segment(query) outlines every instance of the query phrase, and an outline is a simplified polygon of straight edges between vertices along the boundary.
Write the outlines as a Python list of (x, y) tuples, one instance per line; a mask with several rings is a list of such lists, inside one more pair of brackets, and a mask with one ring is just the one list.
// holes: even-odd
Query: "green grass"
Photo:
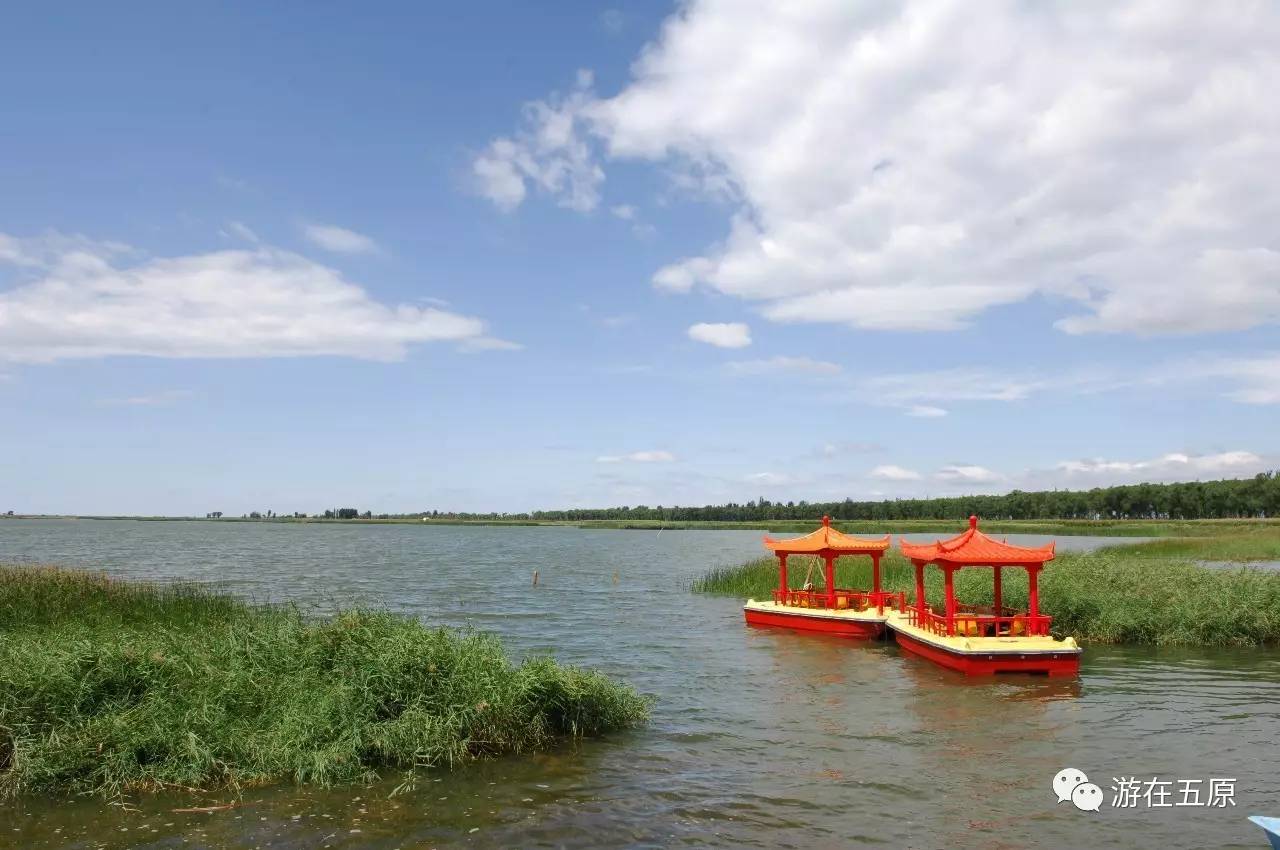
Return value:
[[(1087, 554), (1062, 554), (1040, 574), (1041, 611), (1054, 616), (1053, 631), (1057, 636), (1070, 635), (1084, 642), (1216, 646), (1280, 645), (1280, 572), (1245, 568), (1227, 569), (1203, 567), (1184, 557), (1152, 557), (1136, 546), (1110, 548)], [(768, 599), (778, 580), (776, 559), (766, 558), (735, 567), (710, 571), (692, 584), (692, 591), (745, 598)], [(980, 605), (992, 604), (992, 574), (990, 568), (961, 569), (956, 575), (956, 596), (965, 603)], [(892, 552), (882, 561), (882, 582), (885, 589), (907, 591), (909, 601), (914, 595), (914, 571), (902, 555)], [(837, 585), (865, 589), (871, 587), (871, 569), (867, 558), (842, 558), (837, 561)], [(1009, 568), (1003, 572), (1003, 601), (1006, 606), (1025, 608), (1027, 601), (1026, 571)], [(942, 605), (943, 587), (941, 571), (932, 567), (926, 569), (926, 598), (931, 604)], [(792, 587), (803, 583), (807, 564), (804, 558), (791, 557), (788, 573)], [(822, 585), (821, 570), (813, 570), (815, 584)]]
[(1188, 558), (1205, 561), (1232, 562), (1265, 561), (1280, 561), (1280, 529), (1270, 527), (1247, 529), (1228, 535), (1158, 539), (1126, 547), (1126, 554), (1136, 556)]
[(281, 781), (327, 784), (370, 780), (382, 769), (403, 770), (409, 783), (424, 768), (455, 765), (479, 757), (547, 748), (566, 736), (591, 736), (640, 724), (647, 718), (648, 702), (628, 688), (594, 672), (558, 665), (544, 657), (511, 664), (495, 636), (427, 627), (411, 619), (376, 611), (350, 610), (319, 621), (290, 608), (254, 605), (192, 586), (162, 586), (115, 581), (98, 574), (53, 569), (0, 567), (0, 797), (47, 791), (117, 795), (131, 790), (231, 788)]

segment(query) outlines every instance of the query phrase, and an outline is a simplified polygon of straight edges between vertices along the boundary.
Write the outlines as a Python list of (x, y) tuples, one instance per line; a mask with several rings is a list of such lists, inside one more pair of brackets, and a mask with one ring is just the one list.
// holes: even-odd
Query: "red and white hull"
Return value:
[(784, 606), (771, 602), (757, 602), (751, 599), (744, 607), (745, 620), (749, 626), (771, 627), (822, 633), (835, 636), (859, 639), (875, 639), (884, 635), (886, 618), (874, 610), (860, 611)]
[(966, 675), (980, 676), (1010, 673), (1027, 673), (1054, 676), (1078, 676), (1081, 651), (1072, 639), (1058, 640), (1047, 637), (1020, 637), (976, 638), (936, 635), (908, 624), (905, 617), (895, 616), (889, 623), (897, 643), (905, 651)]

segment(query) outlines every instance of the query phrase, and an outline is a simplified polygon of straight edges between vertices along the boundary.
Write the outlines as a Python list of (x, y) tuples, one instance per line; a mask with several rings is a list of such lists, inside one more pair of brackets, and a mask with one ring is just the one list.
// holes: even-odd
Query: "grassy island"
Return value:
[(378, 771), (454, 765), (477, 757), (545, 748), (564, 737), (590, 736), (643, 723), (648, 703), (629, 688), (596, 673), (537, 658), (513, 665), (495, 636), (427, 627), (412, 619), (378, 611), (352, 610), (318, 620), (289, 607), (255, 605), (190, 585), (153, 585), (114, 580), (99, 574), (49, 568), (0, 568), (0, 798), (35, 791), (121, 793), (128, 790), (233, 788), (279, 781), (329, 784), (372, 779)]
[[(1235, 562), (1207, 567), (1198, 561), (1242, 561), (1275, 559), (1280, 548), (1280, 531), (1261, 529), (1246, 535), (1160, 541), (1108, 548), (1087, 554), (1061, 553), (1042, 573), (1039, 586), (1041, 611), (1054, 617), (1053, 633), (1073, 636), (1083, 642), (1218, 646), (1280, 645), (1280, 571), (1252, 568)], [(766, 600), (778, 584), (777, 560), (766, 558), (707, 573), (693, 583), (693, 591)], [(956, 596), (968, 604), (992, 605), (992, 571), (976, 568), (956, 572)], [(882, 562), (882, 583), (885, 589), (915, 594), (912, 565), (892, 549)], [(840, 558), (837, 563), (837, 585), (865, 589), (871, 587), (871, 569), (867, 558)], [(1025, 570), (1004, 570), (1003, 604), (1025, 609), (1028, 600)], [(943, 582), (939, 569), (926, 568), (926, 597), (932, 605), (943, 605)], [(798, 585), (805, 576), (805, 558), (793, 556), (790, 565), (791, 584)], [(821, 569), (816, 569), (815, 582), (821, 583)]]

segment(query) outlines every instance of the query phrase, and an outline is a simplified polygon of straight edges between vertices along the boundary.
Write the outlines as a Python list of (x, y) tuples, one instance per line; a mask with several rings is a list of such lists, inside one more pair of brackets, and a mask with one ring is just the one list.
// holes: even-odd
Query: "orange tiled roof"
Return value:
[(765, 547), (777, 554), (816, 554), (821, 552), (844, 553), (865, 553), (882, 552), (888, 549), (890, 542), (889, 534), (881, 539), (871, 539), (845, 534), (831, 527), (829, 517), (824, 517), (822, 526), (815, 531), (801, 537), (785, 539), (764, 538)]
[(970, 516), (970, 529), (949, 540), (923, 544), (915, 544), (899, 539), (900, 549), (906, 557), (914, 561), (931, 562), (946, 562), (961, 565), (971, 565), (1042, 564), (1055, 558), (1053, 541), (1039, 548), (1018, 547), (992, 538), (977, 529), (977, 516)]

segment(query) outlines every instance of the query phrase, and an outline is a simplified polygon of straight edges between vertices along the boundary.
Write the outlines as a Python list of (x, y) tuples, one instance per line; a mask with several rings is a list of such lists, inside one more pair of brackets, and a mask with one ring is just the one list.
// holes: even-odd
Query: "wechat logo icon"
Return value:
[(1070, 802), (1081, 811), (1098, 811), (1102, 805), (1103, 795), (1101, 788), (1097, 785), (1088, 781), (1088, 777), (1084, 772), (1074, 768), (1064, 768), (1055, 775), (1051, 783), (1058, 803)]

